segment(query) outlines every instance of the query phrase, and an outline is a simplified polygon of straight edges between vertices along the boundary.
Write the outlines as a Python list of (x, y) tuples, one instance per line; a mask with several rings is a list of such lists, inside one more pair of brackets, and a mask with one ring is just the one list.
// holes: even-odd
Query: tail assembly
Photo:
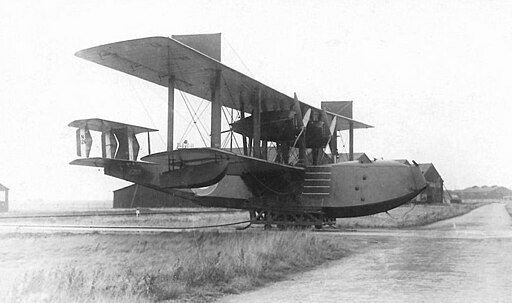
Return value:
[[(77, 128), (77, 155), (82, 158), (74, 160), (69, 164), (96, 167), (103, 167), (105, 174), (156, 189), (192, 188), (208, 186), (217, 183), (225, 176), (227, 169), (227, 160), (218, 158), (210, 159), (201, 158), (184, 161), (179, 151), (159, 153), (158, 155), (163, 155), (164, 161), (152, 161), (153, 157), (149, 156), (142, 161), (137, 160), (140, 148), (136, 135), (143, 133), (148, 133), (148, 150), (150, 154), (150, 146), (149, 133), (157, 130), (143, 127), (100, 119), (85, 119), (71, 122), (69, 126)], [(93, 139), (89, 131), (96, 131), (101, 133), (101, 157), (90, 157)]]
[(92, 137), (89, 131), (94, 131), (101, 132), (101, 140), (102, 158), (113, 159), (121, 159), (125, 160), (136, 161), (140, 148), (136, 135), (142, 133), (147, 133), (149, 139), (149, 133), (158, 130), (128, 124), (93, 118), (94, 119), (75, 120), (68, 125), (77, 128), (77, 156), (82, 157), (89, 158), (92, 142)]
[[(140, 184), (151, 186), (155, 183), (155, 178), (158, 174), (158, 167), (152, 163), (137, 161), (140, 148), (136, 135), (142, 133), (148, 133), (148, 149), (150, 149), (149, 137), (149, 133), (157, 130), (154, 129), (100, 119), (94, 118), (73, 121), (68, 126), (77, 128), (76, 134), (77, 154), (81, 158), (73, 161), (69, 164), (96, 167), (103, 167), (105, 174)], [(101, 132), (101, 157), (90, 157), (93, 140), (90, 131)]]

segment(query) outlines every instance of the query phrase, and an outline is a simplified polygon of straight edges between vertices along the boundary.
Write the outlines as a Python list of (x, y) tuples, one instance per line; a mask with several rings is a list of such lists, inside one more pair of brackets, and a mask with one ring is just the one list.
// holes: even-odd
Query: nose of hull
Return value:
[(324, 209), (330, 216), (337, 217), (349, 217), (369, 215), (389, 210), (409, 201), (421, 192), (426, 186), (426, 182), (418, 166), (401, 164), (395, 161), (377, 161), (370, 163), (348, 162), (333, 165), (331, 173), (332, 188), (330, 205)]

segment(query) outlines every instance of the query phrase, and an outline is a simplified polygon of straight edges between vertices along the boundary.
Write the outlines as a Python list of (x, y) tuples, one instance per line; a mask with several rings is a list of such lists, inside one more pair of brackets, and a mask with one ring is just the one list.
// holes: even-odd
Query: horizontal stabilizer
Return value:
[(67, 125), (71, 127), (82, 128), (88, 128), (89, 130), (102, 132), (109, 131), (113, 129), (118, 129), (125, 128), (132, 133), (137, 134), (147, 132), (154, 132), (158, 130), (145, 127), (137, 126), (129, 124), (117, 122), (96, 118), (92, 118), (88, 119), (75, 120)]
[(148, 186), (153, 187), (170, 189), (173, 188), (194, 188), (208, 186), (218, 183), (226, 174), (228, 165), (227, 160), (208, 160), (204, 159), (204, 163), (187, 164), (183, 163), (178, 166), (170, 166), (166, 164), (160, 164), (142, 161), (134, 161), (119, 159), (97, 158), (74, 159), (70, 164), (76, 165), (105, 168), (105, 174)]
[(111, 176), (132, 182), (154, 188), (159, 187), (158, 176), (162, 168), (157, 164), (140, 161), (133, 161), (122, 159), (97, 158), (87, 158), (74, 160), (69, 164), (94, 167), (104, 167), (104, 174)]

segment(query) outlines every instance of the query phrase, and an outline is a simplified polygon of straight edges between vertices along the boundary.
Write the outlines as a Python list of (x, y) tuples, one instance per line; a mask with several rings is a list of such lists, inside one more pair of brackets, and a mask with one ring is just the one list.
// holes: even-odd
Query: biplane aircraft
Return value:
[[(425, 188), (426, 183), (420, 170), (416, 165), (406, 165), (393, 161), (372, 161), (365, 163), (355, 161), (337, 162), (337, 131), (349, 130), (351, 155), (353, 151), (353, 129), (372, 127), (326, 108), (316, 108), (271, 88), (227, 66), (220, 62), (220, 34), (207, 35), (187, 35), (167, 37), (152, 37), (112, 43), (78, 51), (76, 56), (168, 88), (168, 120), (167, 151), (151, 154), (149, 133), (156, 129), (99, 119), (87, 119), (72, 121), (69, 126), (77, 128), (77, 153), (80, 158), (70, 164), (104, 168), (105, 174), (173, 195), (188, 199), (205, 206), (243, 209), (249, 211), (252, 223), (283, 226), (298, 225), (320, 227), (324, 224), (332, 224), (336, 218), (370, 215), (392, 209), (411, 200)], [(174, 121), (174, 92), (175, 88), (211, 102), (211, 146), (203, 148), (174, 149), (173, 137)], [(221, 106), (239, 111), (240, 120), (230, 124), (231, 130), (242, 136), (243, 154), (235, 153), (221, 149)], [(101, 132), (102, 157), (90, 157), (92, 140), (91, 131)], [(139, 145), (137, 138), (141, 133), (147, 133), (149, 154), (138, 161)], [(269, 160), (269, 141), (275, 146), (275, 157)], [(328, 145), (331, 151), (331, 156), (323, 152)], [(290, 157), (294, 152), (298, 157)]]

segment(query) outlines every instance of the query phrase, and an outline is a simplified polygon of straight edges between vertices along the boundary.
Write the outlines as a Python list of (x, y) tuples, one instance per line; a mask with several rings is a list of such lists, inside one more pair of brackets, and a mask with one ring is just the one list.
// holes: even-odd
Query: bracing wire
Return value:
[[(224, 82), (226, 89), (227, 87), (228, 94), (233, 105), (233, 107), (237, 107), (236, 106), (235, 100), (229, 87), (227, 82), (222, 74), (221, 75), (222, 79)], [(237, 149), (240, 149), (240, 147), (237, 141), (235, 135), (234, 137), (231, 129), (231, 138), (234, 139)], [(221, 108), (223, 108), (223, 112), (227, 121), (229, 121), (229, 120), (225, 112), (224, 111), (224, 107)], [(237, 119), (241, 117), (241, 114), (239, 110), (236, 111), (238, 112)], [(233, 112), (231, 112), (231, 122), (233, 122)]]
[[(233, 135), (233, 131), (231, 129), (230, 131), (230, 135), (226, 137), (222, 145), (223, 148), (227, 147), (227, 144), (231, 141), (229, 140), (233, 140), (238, 150), (240, 149), (240, 147), (236, 138), (237, 137)], [(229, 121), (228, 117), (225, 111), (225, 107), (222, 107), (222, 111), (227, 122), (228, 121)], [(231, 112), (231, 121), (233, 121), (233, 116)]]
[[(191, 116), (192, 121), (191, 122), (195, 125), (202, 140), (204, 145), (207, 146), (207, 144), (199, 127), (196, 122), (199, 121), (201, 125), (205, 128), (203, 124), (200, 121), (200, 114), (198, 117), (197, 112), (193, 113), (191, 109), (192, 105), (188, 99), (184, 96), (183, 92), (179, 91), (183, 99), (185, 104), (188, 111)], [(183, 135), (180, 141), (182, 141), (187, 134), (188, 136), (189, 130), (190, 132), (191, 127), (189, 127), (191, 125), (190, 122), (188, 126), (186, 131)], [(198, 111), (199, 110), (201, 103), (198, 107)]]
[(224, 39), (228, 45), (234, 53), (237, 58), (238, 58), (241, 63), (245, 68), (250, 75), (254, 78), (254, 76), (250, 69), (248, 67), (243, 60), (238, 54), (234, 48), (228, 40), (224, 34)]
[(342, 154), (341, 152), (341, 157), (345, 158), (345, 157), (347, 158), (342, 160), (347, 161), (348, 161), (348, 157), (345, 155), (347, 154), (346, 145), (343, 139), (341, 131), (339, 131), (339, 137), (342, 144), (342, 149), (341, 147)]
[[(206, 147), (206, 143), (201, 132), (198, 127), (196, 121), (195, 121), (192, 119), (187, 127), (187, 128), (183, 134), (180, 140), (182, 142), (187, 135), (189, 134), (193, 127), (192, 126), (192, 125), (196, 126), (196, 127), (201, 138), (201, 139), (205, 145)], [(188, 106), (187, 107), (188, 109)]]
[(198, 105), (196, 110), (195, 111), (195, 115), (197, 118), (197, 119), (205, 132), (207, 134), (209, 133), (209, 129), (203, 124), (201, 119), (200, 118), (206, 110), (208, 107), (208, 103), (204, 103), (205, 104), (203, 108), (201, 109), (202, 104), (203, 106), (203, 102), (204, 100), (202, 99), (200, 104)]
[[(128, 82), (132, 91), (133, 91), (137, 99), (141, 105), (150, 121), (152, 125), (152, 127), (156, 129), (157, 128), (156, 125), (153, 120), (151, 115), (150, 115), (148, 110), (137, 91), (134, 87), (133, 84), (129, 78), (128, 81)], [(157, 132), (158, 136), (160, 139), (163, 145), (165, 145), (165, 143), (162, 136), (160, 132)]]
[[(202, 126), (206, 133), (208, 135), (208, 131), (201, 121), (200, 117), (204, 111), (204, 110), (198, 115), (197, 114), (203, 102), (202, 102), (198, 105), (197, 110), (192, 113), (192, 111), (190, 107), (192, 107), (192, 103), (190, 101), (182, 91), (178, 89), (186, 106), (193, 121), (197, 129), (202, 141), (205, 146), (207, 146), (206, 142), (198, 126), (197, 125), (197, 121)], [(188, 132), (181, 137), (183, 138), (179, 141), (183, 141), (184, 137), (191, 131), (189, 129)], [(178, 65), (177, 71), (182, 73), (183, 71)], [(206, 109), (207, 107), (206, 105), (204, 109)]]
[(229, 142), (230, 137), (228, 136), (224, 138), (224, 140), (221, 145), (222, 148), (226, 148)]
[[(203, 102), (201, 102), (198, 106), (196, 110), (193, 110), (192, 103), (185, 94), (181, 91), (180, 92), (180, 93), (190, 115), (193, 122), (195, 122), (199, 121), (200, 124), (205, 132), (208, 133), (208, 131), (204, 125), (202, 123), (200, 119), (200, 117), (204, 111), (204, 110), (198, 115), (197, 113), (199, 110)], [(200, 132), (199, 128), (198, 131)]]
[(232, 136), (232, 138), (234, 141), (238, 151), (239, 149), (240, 151), (240, 147), (236, 138), (236, 136)]

